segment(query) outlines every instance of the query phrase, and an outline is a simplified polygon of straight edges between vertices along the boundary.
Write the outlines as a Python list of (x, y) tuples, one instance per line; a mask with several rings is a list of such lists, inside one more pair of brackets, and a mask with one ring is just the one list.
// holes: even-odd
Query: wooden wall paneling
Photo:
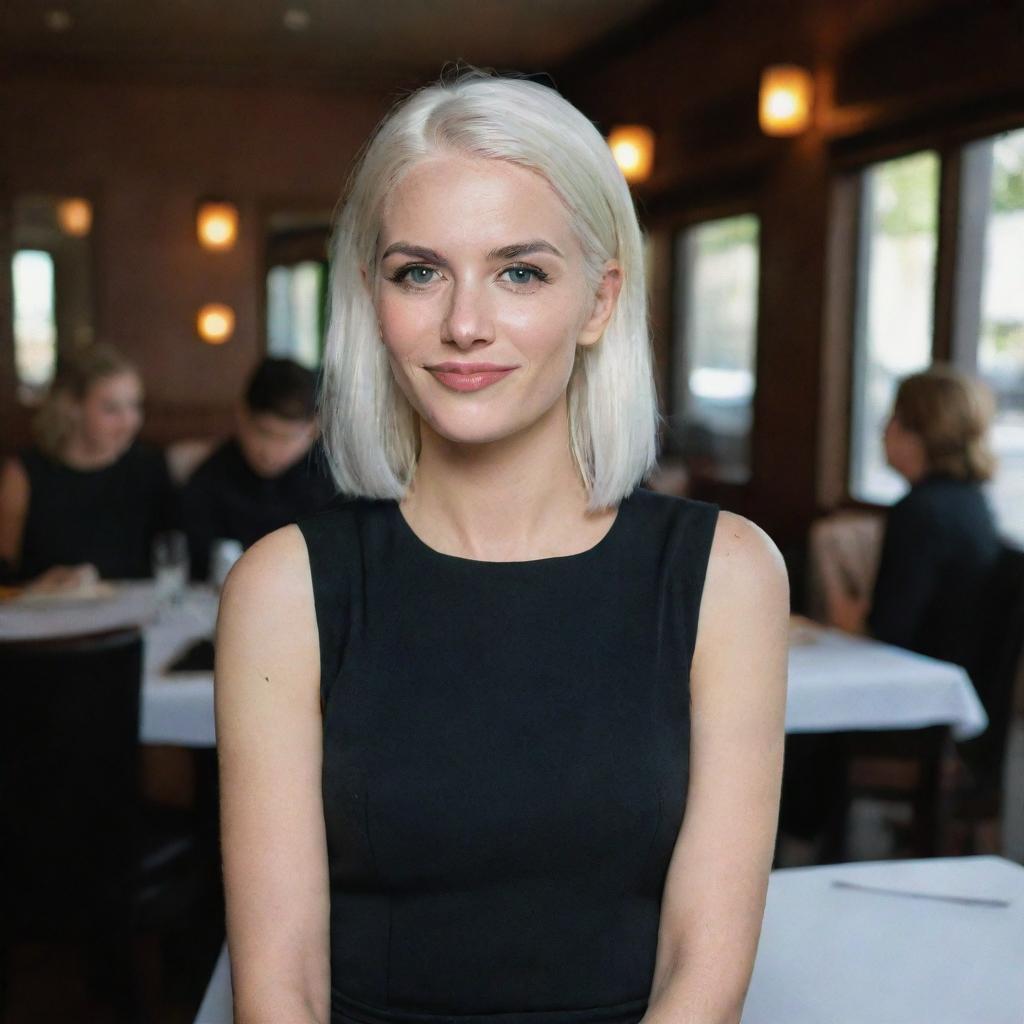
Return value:
[[(214, 424), (219, 433), (230, 418), (245, 377), (265, 350), (263, 315), (266, 245), (262, 214), (269, 198), (284, 205), (335, 206), (353, 157), (387, 105), (384, 94), (252, 85), (203, 84), (62, 75), (52, 71), (42, 76), (25, 71), (3, 81), (13, 100), (5, 140), (10, 143), (9, 177), (11, 193), (45, 190), (65, 195), (88, 186), (96, 201), (96, 322), (99, 336), (118, 346), (140, 365), (147, 388), (147, 437), (162, 443), (193, 434), (198, 424)], [(193, 220), (199, 198), (219, 193), (240, 207), (238, 244), (228, 253), (211, 253), (198, 247)], [(222, 301), (236, 309), (236, 334), (223, 346), (206, 346), (195, 333), (195, 316), (201, 304)], [(4, 400), (12, 418), (24, 421), (26, 413)]]

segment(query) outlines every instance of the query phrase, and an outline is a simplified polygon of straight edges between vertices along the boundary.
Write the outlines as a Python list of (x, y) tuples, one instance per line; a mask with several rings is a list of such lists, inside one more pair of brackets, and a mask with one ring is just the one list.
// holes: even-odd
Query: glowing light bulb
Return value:
[(784, 137), (799, 134), (809, 126), (813, 99), (813, 80), (809, 71), (794, 65), (776, 65), (766, 68), (762, 74), (759, 101), (759, 120), (762, 131), (767, 135)]
[(633, 183), (644, 182), (650, 175), (653, 163), (654, 145), (654, 135), (652, 130), (642, 125), (615, 126), (609, 136), (608, 142), (615, 160), (627, 181)]
[(205, 248), (215, 251), (224, 251), (232, 248), (237, 238), (238, 212), (234, 205), (224, 202), (203, 202), (197, 214), (197, 235), (200, 243)]
[(233, 335), (235, 323), (235, 313), (231, 307), (223, 304), (214, 303), (205, 305), (200, 309), (197, 315), (197, 331), (202, 340), (210, 344), (223, 344)]

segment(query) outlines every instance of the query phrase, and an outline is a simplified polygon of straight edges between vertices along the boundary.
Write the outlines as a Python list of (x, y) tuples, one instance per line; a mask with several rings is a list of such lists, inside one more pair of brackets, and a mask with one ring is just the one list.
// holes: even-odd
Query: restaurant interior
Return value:
[[(631, 192), (642, 229), (661, 429), (659, 463), (643, 486), (743, 515), (765, 530), (785, 559), (791, 598), (785, 775), (767, 911), (742, 1024), (867, 1021), (993, 1024), (1024, 1020), (1024, 7), (1021, 0), (686, 0), (380, 0), (149, 0), (8, 0), (0, 16), (0, 254), (11, 272), (0, 275), (0, 923), (0, 1022), (230, 1023), (232, 1001), (220, 859), (213, 662), (218, 593), (234, 561), (261, 536), (332, 501), (336, 489), (317, 456), (316, 387), (325, 345), (332, 229), (346, 180), (367, 138), (396, 101), (429, 82), (480, 67), (550, 86), (581, 110), (605, 138)], [(91, 416), (134, 461), (114, 507), (95, 505), (104, 460), (90, 462), (83, 432)], [(83, 926), (102, 899), (104, 929)]]

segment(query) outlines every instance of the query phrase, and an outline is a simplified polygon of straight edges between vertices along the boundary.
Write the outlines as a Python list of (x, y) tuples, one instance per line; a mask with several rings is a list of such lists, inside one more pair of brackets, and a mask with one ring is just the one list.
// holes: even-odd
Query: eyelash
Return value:
[[(416, 285), (407, 280), (409, 273), (415, 270), (429, 270), (436, 273), (435, 268), (422, 264), (410, 264), (400, 268), (386, 278), (390, 281), (408, 289), (416, 289), (424, 287), (432, 282), (426, 282)], [(501, 273), (515, 270), (526, 271), (534, 275), (534, 280), (539, 283), (547, 282), (549, 275), (538, 267), (526, 264), (515, 264), (505, 268)], [(521, 282), (520, 285), (526, 285), (532, 282)], [(510, 280), (510, 284), (516, 284)]]

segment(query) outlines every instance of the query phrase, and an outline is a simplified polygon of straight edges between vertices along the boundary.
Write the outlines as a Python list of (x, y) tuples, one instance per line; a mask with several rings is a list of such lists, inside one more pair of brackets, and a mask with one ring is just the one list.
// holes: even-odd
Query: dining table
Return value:
[[(774, 870), (770, 876), (762, 930), (741, 1024), (1018, 1024), (1024, 1020), (1024, 867), (1001, 857), (977, 856), (870, 862)], [(229, 953), (222, 948), (194, 1024), (232, 1024), (232, 997)]]
[[(958, 742), (979, 735), (987, 726), (987, 716), (964, 668), (863, 637), (828, 628), (797, 615), (790, 620), (786, 729), (789, 734), (919, 729), (945, 725)], [(214, 635), (218, 604), (217, 591), (205, 585), (191, 584), (175, 600), (161, 596), (152, 582), (137, 581), (118, 584), (105, 601), (20, 604), (12, 601), (0, 606), (0, 641), (57, 635), (133, 622), (143, 630), (145, 650), (140, 719), (141, 742), (206, 748), (216, 746), (212, 666), (206, 664), (169, 672), (169, 667), (193, 644)]]
[[(824, 628), (798, 616), (791, 619), (786, 727), (788, 733), (913, 729), (947, 724), (956, 740), (966, 739), (982, 733), (987, 723), (985, 712), (966, 672), (960, 667), (872, 640)], [(143, 690), (141, 733), (144, 742), (202, 746), (215, 745), (212, 674), (208, 671), (166, 673), (165, 669), (174, 656), (198, 638), (211, 635), (216, 613), (216, 597), (201, 588), (192, 588), (181, 605), (166, 610), (146, 631), (146, 672)]]

